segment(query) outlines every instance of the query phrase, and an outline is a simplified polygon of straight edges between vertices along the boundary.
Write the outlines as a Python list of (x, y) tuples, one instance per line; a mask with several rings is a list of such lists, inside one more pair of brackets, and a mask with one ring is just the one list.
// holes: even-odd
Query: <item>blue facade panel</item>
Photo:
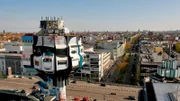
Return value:
[(22, 41), (29, 40), (33, 40), (33, 36), (22, 36)]

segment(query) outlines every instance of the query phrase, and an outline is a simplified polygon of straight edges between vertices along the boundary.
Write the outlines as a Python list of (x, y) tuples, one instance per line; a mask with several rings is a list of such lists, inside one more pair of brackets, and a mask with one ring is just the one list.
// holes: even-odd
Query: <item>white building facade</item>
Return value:
[(23, 49), (22, 47), (22, 43), (16, 42), (9, 42), (4, 44), (5, 52), (8, 53), (22, 53)]
[(110, 54), (111, 56), (110, 52), (86, 52), (85, 64), (79, 73), (81, 74), (81, 78), (85, 76), (86, 77), (88, 77), (85, 79), (100, 81), (101, 79), (104, 75), (109, 69), (110, 59)]

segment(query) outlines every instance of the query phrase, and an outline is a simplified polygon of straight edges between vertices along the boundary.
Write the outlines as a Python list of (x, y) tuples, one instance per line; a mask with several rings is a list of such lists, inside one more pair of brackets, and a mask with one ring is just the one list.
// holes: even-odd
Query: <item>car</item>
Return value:
[(76, 80), (75, 80), (73, 81), (72, 82), (72, 83), (76, 83)]
[(105, 87), (107, 85), (105, 84), (101, 84), (99, 85)]
[(129, 96), (129, 100), (136, 100), (135, 96)]
[(111, 93), (111, 95), (116, 95), (116, 93)]
[(88, 80), (87, 82), (90, 83), (92, 82)]

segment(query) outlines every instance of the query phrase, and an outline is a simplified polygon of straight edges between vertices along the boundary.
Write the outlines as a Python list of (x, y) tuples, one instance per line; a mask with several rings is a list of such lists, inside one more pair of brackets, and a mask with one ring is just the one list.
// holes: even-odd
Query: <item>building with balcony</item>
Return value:
[(106, 74), (109, 69), (110, 61), (110, 56), (111, 56), (110, 52), (109, 52), (102, 50), (91, 51), (89, 50), (88, 52), (85, 50), (86, 57), (84, 61), (85, 61), (85, 64), (81, 70), (81, 71), (78, 72), (78, 76), (82, 77), (81, 78), (81, 79), (90, 80), (96, 81), (100, 81), (105, 74)]

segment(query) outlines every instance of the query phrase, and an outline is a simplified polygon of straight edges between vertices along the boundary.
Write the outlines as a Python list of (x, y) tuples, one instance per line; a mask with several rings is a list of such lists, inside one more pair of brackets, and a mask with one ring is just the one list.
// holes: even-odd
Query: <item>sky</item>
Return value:
[(53, 16), (59, 17), (63, 16), (64, 21), (66, 27), (70, 29), (70, 31), (74, 30), (75, 31), (130, 31), (137, 31), (138, 29), (143, 30), (153, 30), (157, 31), (162, 30), (180, 30), (180, 0), (0, 0), (0, 33), (4, 30), (12, 32), (36, 32), (40, 30), (39, 28), (40, 18), (43, 17), (50, 16), (55, 17)]

